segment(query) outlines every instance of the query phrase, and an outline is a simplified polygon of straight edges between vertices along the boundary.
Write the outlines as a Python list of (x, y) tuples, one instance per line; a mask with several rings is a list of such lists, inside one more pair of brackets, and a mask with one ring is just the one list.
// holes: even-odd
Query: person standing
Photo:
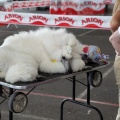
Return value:
[(110, 22), (110, 28), (112, 32), (112, 33), (116, 31), (120, 25), (120, 0), (115, 0), (115, 4), (114, 5), (112, 14), (112, 18)]
[(110, 27), (112, 34), (109, 39), (109, 40), (114, 48), (116, 53), (114, 64), (114, 72), (116, 80), (116, 83), (118, 87), (118, 91), (119, 105), (118, 112), (116, 118), (116, 120), (120, 120), (120, 0), (116, 0), (114, 5), (113, 10), (112, 17), (110, 21)]

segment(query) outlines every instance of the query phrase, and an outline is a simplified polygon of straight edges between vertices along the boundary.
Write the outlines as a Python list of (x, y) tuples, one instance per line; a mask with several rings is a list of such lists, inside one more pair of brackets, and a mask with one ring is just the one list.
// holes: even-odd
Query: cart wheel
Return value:
[(28, 100), (27, 95), (23, 94), (25, 93), (20, 92), (16, 92), (14, 93), (10, 96), (8, 104), (9, 108), (10, 111), (15, 113), (19, 113), (25, 110), (26, 107), (28, 103)]
[(102, 73), (99, 71), (91, 71), (93, 72), (89, 72), (88, 79), (89, 82), (91, 86), (96, 87), (100, 86), (102, 82)]

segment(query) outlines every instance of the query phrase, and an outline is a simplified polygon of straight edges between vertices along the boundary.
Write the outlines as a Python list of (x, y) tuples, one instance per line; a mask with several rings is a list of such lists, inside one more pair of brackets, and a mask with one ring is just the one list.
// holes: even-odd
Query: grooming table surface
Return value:
[(18, 89), (25, 89), (36, 86), (52, 82), (62, 79), (68, 78), (73, 76), (87, 72), (93, 71), (96, 70), (101, 69), (109, 65), (110, 63), (108, 62), (107, 64), (99, 63), (101, 64), (94, 63), (90, 63), (87, 65), (92, 66), (91, 68), (82, 70), (82, 71), (70, 73), (64, 74), (54, 74), (40, 73), (40, 75), (41, 75), (45, 78), (38, 77), (37, 80), (30, 82), (18, 82), (14, 84), (9, 83), (5, 82), (5, 81), (4, 79), (0, 79), (0, 85), (11, 88)]

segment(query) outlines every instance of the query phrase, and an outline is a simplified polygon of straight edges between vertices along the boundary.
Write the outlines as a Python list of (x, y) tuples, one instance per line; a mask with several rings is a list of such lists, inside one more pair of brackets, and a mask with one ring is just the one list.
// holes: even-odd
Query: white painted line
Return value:
[[(26, 119), (24, 118), (31, 120), (56, 120), (58, 119), (53, 119), (41, 117), (36, 116), (32, 115), (20, 114), (21, 113), (17, 114), (14, 114), (15, 117), (20, 117), (21, 119), (23, 118)], [(1, 115), (4, 116), (8, 115), (9, 113), (6, 111), (1, 111)]]
[(76, 36), (80, 36), (79, 37), (87, 34), (96, 30), (94, 29), (83, 33), (79, 35)]
[[(111, 68), (106, 71), (103, 75), (103, 79), (110, 74), (113, 70), (113, 65)], [(79, 98), (80, 98), (80, 99), (86, 96), (87, 92), (87, 89), (85, 89), (81, 94), (76, 97)], [(90, 90), (91, 90), (95, 87), (93, 87), (91, 85)]]
[[(86, 97), (87, 91), (87, 89), (85, 89), (81, 94), (76, 97), (82, 99), (85, 95)], [(90, 89), (91, 90), (94, 88), (91, 86)]]

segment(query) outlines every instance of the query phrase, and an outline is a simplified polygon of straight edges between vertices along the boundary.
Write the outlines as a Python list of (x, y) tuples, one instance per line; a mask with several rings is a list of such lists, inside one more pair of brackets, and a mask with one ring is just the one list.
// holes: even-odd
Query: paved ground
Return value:
[[(112, 33), (108, 30), (102, 30), (82, 29), (68, 29), (68, 31), (73, 32), (80, 41), (85, 44), (92, 45), (96, 45), (100, 47), (102, 52), (102, 53), (109, 54), (110, 56), (110, 60), (111, 64), (107, 67), (101, 70), (104, 79), (102, 84), (100, 87), (92, 88), (91, 89), (91, 104), (96, 107), (102, 112), (104, 119), (105, 120), (115, 120), (116, 114), (117, 114), (118, 104), (118, 94), (117, 87), (115, 83), (115, 79), (113, 71), (113, 65), (115, 54), (114, 50), (109, 42), (109, 37)], [(60, 115), (60, 105), (61, 101), (67, 97), (71, 97), (72, 86), (71, 82), (65, 79), (64, 80), (60, 80), (56, 82), (51, 83), (39, 86), (33, 91), (28, 95), (29, 101), (28, 105), (24, 112), (23, 112), (19, 114), (14, 114), (14, 120), (59, 120)], [(67, 103), (64, 110), (65, 112), (64, 116), (64, 120), (99, 120), (99, 116), (98, 115), (94, 110), (73, 104), (69, 104)], [(8, 28), (4, 27), (0, 27), (0, 43), (1, 45), (4, 39), (4, 38), (19, 31), (23, 31), (23, 30), (27, 31), (33, 29), (37, 29), (37, 27), (31, 26), (33, 27), (27, 26), (18, 26), (18, 28), (17, 29), (14, 25), (10, 25)], [(86, 87), (78, 83), (77, 85), (76, 92), (76, 98), (81, 101), (87, 100), (86, 99)], [(5, 101), (1, 106), (2, 116), (2, 120), (8, 120), (8, 101)], [(86, 82), (86, 74), (82, 74), (79, 76), (76, 77), (81, 80)], [(111, 15), (111, 11), (108, 11), (107, 15)], [(23, 92), (28, 91), (27, 89)]]

